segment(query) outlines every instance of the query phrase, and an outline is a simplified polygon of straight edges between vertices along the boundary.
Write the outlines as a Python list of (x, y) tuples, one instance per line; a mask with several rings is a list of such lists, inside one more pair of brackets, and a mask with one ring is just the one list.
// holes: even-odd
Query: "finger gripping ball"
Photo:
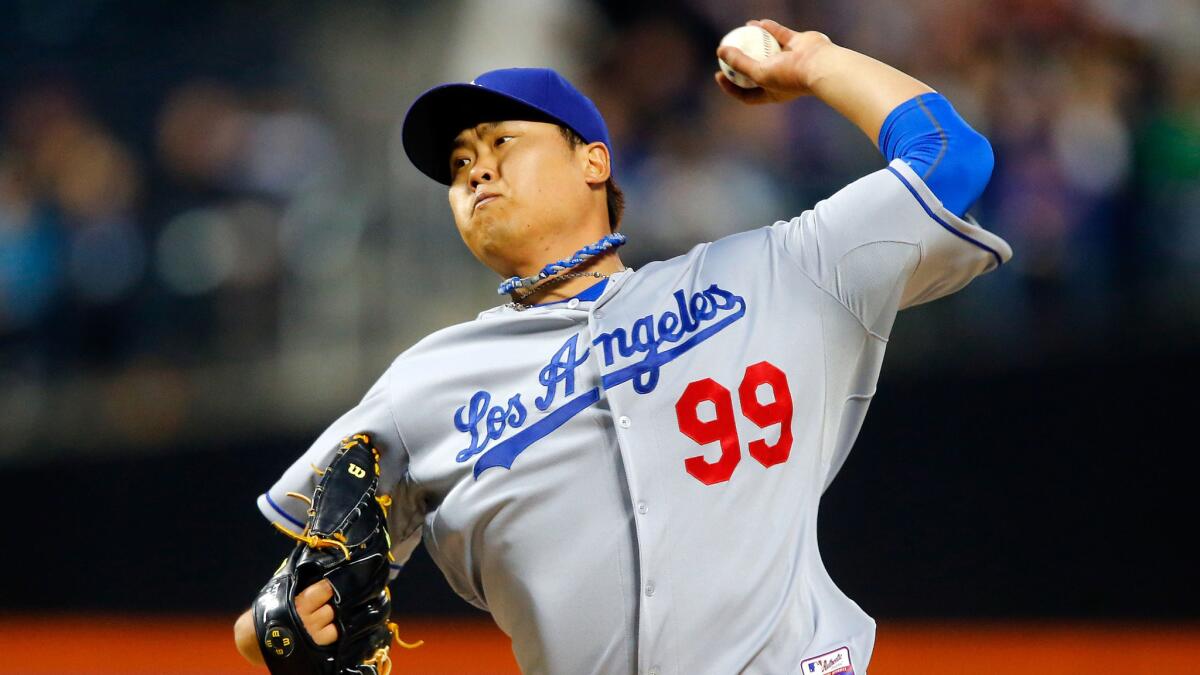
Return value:
[[(731, 31), (722, 38), (719, 45), (724, 46), (728, 45), (736, 47), (752, 59), (760, 61), (781, 51), (780, 43), (770, 33), (763, 29), (755, 26), (742, 26)], [(758, 86), (751, 78), (735, 70), (723, 60), (718, 57), (718, 62), (720, 69), (729, 80), (739, 87), (746, 89), (752, 89)]]

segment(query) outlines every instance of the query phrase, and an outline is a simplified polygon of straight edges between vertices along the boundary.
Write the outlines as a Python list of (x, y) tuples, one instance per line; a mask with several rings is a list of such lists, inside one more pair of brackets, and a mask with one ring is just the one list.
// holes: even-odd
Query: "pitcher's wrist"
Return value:
[(846, 50), (831, 42), (825, 35), (815, 32), (812, 44), (797, 50), (798, 58), (798, 65), (801, 70), (801, 79), (809, 91), (819, 95), (818, 87), (839, 69), (839, 53)]

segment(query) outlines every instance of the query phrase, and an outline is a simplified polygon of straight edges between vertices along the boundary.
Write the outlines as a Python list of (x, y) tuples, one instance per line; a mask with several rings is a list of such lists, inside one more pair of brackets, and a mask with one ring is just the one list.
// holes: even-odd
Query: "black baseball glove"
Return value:
[[(391, 669), (389, 650), (393, 636), (405, 647), (416, 647), (400, 641), (389, 618), (391, 605), (387, 584), (391, 557), (386, 512), (391, 498), (376, 495), (379, 475), (379, 453), (365, 433), (344, 438), (332, 463), (321, 473), (321, 479), (311, 498), (293, 492), (288, 495), (310, 502), (306, 527), (300, 536), (276, 524), (277, 528), (299, 543), (259, 593), (252, 608), (259, 645), (269, 670), (275, 675), (387, 675)], [(295, 595), (323, 578), (333, 586), (333, 604), (338, 639), (328, 646), (314, 644), (296, 611)]]

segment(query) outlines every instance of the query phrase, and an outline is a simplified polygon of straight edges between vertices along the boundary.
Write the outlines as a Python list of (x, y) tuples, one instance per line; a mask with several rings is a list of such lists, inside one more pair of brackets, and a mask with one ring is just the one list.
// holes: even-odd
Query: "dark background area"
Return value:
[[(788, 217), (883, 163), (870, 141), (815, 101), (747, 110), (721, 98), (711, 81), (715, 40), (753, 14), (816, 30), (916, 75), (942, 92), (993, 144), (998, 162), (990, 186), (972, 213), (1014, 245), (1014, 261), (956, 295), (900, 315), (874, 403), (854, 451), (823, 501), (820, 528), (825, 565), (841, 587), (875, 617), (1197, 620), (1200, 592), (1195, 582), (1197, 378), (1200, 374), (1200, 11), (1193, 4), (1044, 0), (599, 3), (585, 0), (506, 5), (488, 2), (141, 2), (44, 0), (0, 4), (0, 475), (12, 533), (6, 558), (25, 562), (0, 578), (0, 612), (220, 612), (241, 610), (291, 544), (260, 517), (253, 501), (339, 413), (352, 406), (396, 354), (426, 334), (496, 303), (495, 281), (458, 242), (441, 190), (412, 169), (396, 143), (398, 124), (411, 100), (428, 86), (508, 65), (551, 65), (572, 77), (603, 109), (617, 147), (617, 176), (629, 199), (624, 258), (635, 266), (684, 251), (695, 243)], [(400, 611), (421, 614), (469, 613), (420, 549), (394, 586)]]

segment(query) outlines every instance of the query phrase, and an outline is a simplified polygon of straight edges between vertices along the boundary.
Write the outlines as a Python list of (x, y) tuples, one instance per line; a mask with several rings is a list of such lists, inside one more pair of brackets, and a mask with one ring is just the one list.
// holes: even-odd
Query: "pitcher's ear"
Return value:
[(587, 163), (585, 170), (585, 176), (588, 184), (604, 184), (611, 175), (611, 160), (608, 148), (601, 142), (594, 142), (586, 146), (585, 156)]

